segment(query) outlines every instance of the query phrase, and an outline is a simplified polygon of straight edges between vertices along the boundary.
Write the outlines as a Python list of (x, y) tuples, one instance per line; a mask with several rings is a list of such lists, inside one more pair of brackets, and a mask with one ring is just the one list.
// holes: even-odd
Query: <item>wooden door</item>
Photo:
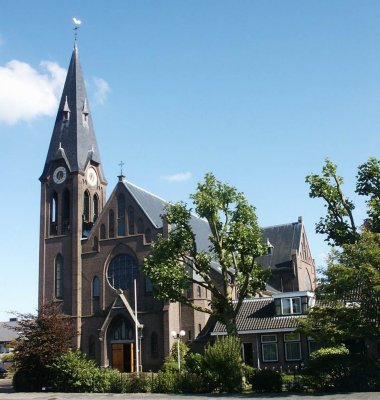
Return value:
[(124, 344), (115, 343), (113, 344), (112, 345), (112, 364), (113, 368), (117, 369), (121, 372), (124, 372)]

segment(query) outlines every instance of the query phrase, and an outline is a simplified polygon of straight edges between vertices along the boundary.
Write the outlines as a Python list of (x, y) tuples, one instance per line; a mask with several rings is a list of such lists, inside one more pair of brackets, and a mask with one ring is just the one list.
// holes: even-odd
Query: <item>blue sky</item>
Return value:
[[(376, 1), (285, 1), (213, 1), (209, 0), (175, 1), (37, 1), (1, 1), (0, 24), (0, 129), (1, 149), (0, 166), (2, 186), (0, 204), (2, 212), (0, 236), (0, 320), (8, 320), (8, 310), (33, 311), (37, 305), (40, 175), (42, 171), (54, 123), (57, 103), (73, 47), (72, 16), (82, 19), (78, 44), (99, 146), (110, 193), (117, 181), (120, 160), (124, 160), (127, 179), (170, 201), (186, 200), (207, 171), (242, 190), (255, 207), (262, 226), (292, 222), (303, 216), (313, 254), (318, 266), (323, 266), (323, 255), (329, 251), (322, 238), (314, 233), (314, 226), (324, 212), (322, 202), (309, 199), (305, 176), (312, 172), (319, 172), (326, 156), (337, 163), (341, 174), (345, 177), (347, 194), (352, 195), (357, 167), (371, 156), (380, 157), (380, 3)], [(356, 215), (363, 218), (364, 206), (359, 203)]]

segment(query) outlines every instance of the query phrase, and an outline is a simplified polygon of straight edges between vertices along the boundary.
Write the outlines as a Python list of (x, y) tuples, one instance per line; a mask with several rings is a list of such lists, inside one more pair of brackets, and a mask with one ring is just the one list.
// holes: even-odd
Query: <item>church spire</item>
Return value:
[[(56, 119), (46, 160), (43, 172), (40, 178), (41, 182), (46, 178), (49, 172), (50, 166), (54, 161), (64, 159), (70, 172), (84, 172), (90, 160), (101, 168), (101, 162), (90, 110), (88, 103), (84, 80), (79, 59), (77, 44), (75, 43)], [(105, 180), (102, 170), (101, 172), (102, 179)]]

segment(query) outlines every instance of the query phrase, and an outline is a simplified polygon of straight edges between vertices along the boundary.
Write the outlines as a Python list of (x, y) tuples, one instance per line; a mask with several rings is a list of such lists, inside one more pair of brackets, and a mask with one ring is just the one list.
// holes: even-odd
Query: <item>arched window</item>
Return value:
[(150, 243), (151, 241), (151, 231), (149, 228), (145, 230), (145, 239), (146, 243)]
[(152, 332), (151, 337), (151, 341), (150, 345), (151, 349), (151, 357), (158, 357), (159, 354), (158, 349), (158, 336), (156, 332)]
[(115, 232), (114, 225), (115, 221), (114, 220), (114, 212), (111, 208), (111, 210), (109, 210), (109, 237), (112, 238), (115, 236)]
[(201, 293), (202, 295), (201, 290), (201, 286), (198, 285), (197, 288), (197, 297), (200, 298), (201, 298)]
[(132, 288), (133, 286), (134, 279), (136, 279), (138, 274), (138, 268), (137, 263), (134, 258), (127, 254), (120, 254), (113, 258), (108, 268), (107, 274), (107, 278), (110, 285), (115, 289), (122, 289), (124, 290)]
[(97, 194), (95, 194), (93, 198), (93, 222), (96, 222), (97, 219), (99, 214), (99, 198)]
[(55, 298), (58, 299), (63, 299), (63, 280), (64, 272), (63, 259), (61, 254), (56, 255), (55, 264)]
[(128, 209), (128, 223), (129, 235), (133, 235), (134, 233), (134, 211), (133, 207), (130, 206)]
[(92, 296), (93, 300), (99, 300), (100, 296), (100, 281), (98, 277), (96, 275), (93, 279), (92, 286)]
[(58, 196), (56, 192), (55, 192), (51, 195), (50, 202), (50, 235), (57, 235), (58, 233)]
[(96, 357), (96, 350), (95, 339), (93, 335), (90, 335), (89, 340), (89, 348), (88, 355), (90, 359), (95, 359)]
[(88, 191), (85, 191), (84, 195), (83, 206), (83, 221), (85, 222), (89, 222), (90, 220), (90, 196)]
[(144, 224), (142, 219), (140, 218), (138, 218), (137, 223), (137, 233), (139, 234), (143, 234), (144, 232)]
[(116, 316), (114, 320), (112, 322), (109, 329), (110, 335), (108, 336), (112, 339), (110, 340), (119, 341), (130, 340), (134, 339), (134, 331), (133, 327), (130, 322), (129, 322), (124, 318), (120, 316)]
[(118, 236), (125, 236), (125, 199), (123, 194), (119, 194), (118, 199)]
[(70, 193), (66, 188), (63, 194), (62, 211), (62, 234), (65, 234), (70, 231)]
[(100, 239), (106, 239), (106, 229), (104, 224), (102, 224), (100, 228)]

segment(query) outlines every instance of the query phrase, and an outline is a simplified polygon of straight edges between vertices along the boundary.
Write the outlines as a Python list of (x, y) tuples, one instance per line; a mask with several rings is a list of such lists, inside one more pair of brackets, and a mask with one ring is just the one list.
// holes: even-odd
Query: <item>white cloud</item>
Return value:
[(94, 96), (96, 103), (100, 104), (104, 104), (105, 101), (110, 90), (109, 84), (103, 79), (102, 78), (94, 77), (93, 79), (95, 86), (95, 91)]
[(16, 60), (12, 60), (4, 66), (0, 66), (0, 121), (10, 125), (16, 124), (21, 121), (30, 121), (41, 116), (51, 116), (55, 114), (57, 110), (59, 97), (63, 87), (66, 74), (65, 69), (61, 68), (57, 63), (48, 61), (41, 61), (39, 70), (35, 69), (27, 63)]
[(190, 172), (186, 172), (182, 173), (177, 173), (172, 175), (164, 176), (163, 179), (168, 181), (175, 182), (181, 182), (189, 180), (192, 178), (192, 173)]

